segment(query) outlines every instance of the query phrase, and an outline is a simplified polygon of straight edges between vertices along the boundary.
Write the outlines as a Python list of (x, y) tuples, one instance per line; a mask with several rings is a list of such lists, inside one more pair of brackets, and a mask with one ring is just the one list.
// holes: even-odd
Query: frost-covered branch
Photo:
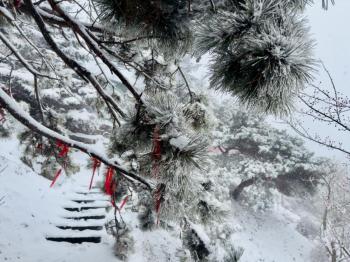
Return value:
[(101, 86), (96, 78), (93, 73), (73, 59), (67, 56), (59, 47), (51, 36), (39, 12), (38, 13), (38, 8), (34, 6), (31, 0), (25, 0), (26, 5), (27, 5), (43, 36), (52, 49), (64, 62), (67, 65), (72, 69), (84, 80), (90, 82), (95, 89), (101, 97), (105, 102), (110, 104), (122, 117), (124, 114), (119, 107), (116, 102)]
[[(50, 11), (46, 9), (42, 8), (35, 4), (34, 4), (42, 18), (44, 19), (46, 23), (62, 27), (69, 27), (69, 26), (66, 21), (62, 18), (53, 13), (50, 13)], [(110, 30), (104, 26), (96, 24), (97, 23), (89, 23), (83, 22), (84, 26), (90, 30), (90, 31), (103, 34), (106, 33), (113, 35), (115, 35), (114, 31)], [(30, 8), (25, 4), (19, 9), (25, 13), (29, 13), (30, 15)]]
[(178, 69), (181, 75), (184, 80), (186, 87), (187, 87), (190, 98), (190, 101), (193, 102), (193, 93), (190, 88), (188, 81), (183, 71), (179, 65), (178, 68)]
[(73, 140), (62, 135), (44, 126), (38, 122), (27, 113), (0, 87), (0, 102), (3, 107), (16, 119), (32, 131), (50, 139), (58, 140), (66, 144), (71, 147), (79, 150), (99, 160), (108, 166), (114, 167), (116, 171), (118, 171), (127, 178), (133, 179), (145, 185), (149, 189), (153, 188), (146, 180), (131, 172), (130, 172), (119, 163), (118, 160), (110, 160), (104, 155), (84, 143)]
[(107, 65), (110, 70), (115, 74), (131, 93), (138, 102), (141, 102), (141, 97), (131, 84), (126, 78), (117, 68), (106, 56), (95, 41), (91, 38), (86, 29), (84, 25), (80, 23), (68, 14), (53, 0), (48, 0), (54, 10), (58, 12), (71, 27), (77, 33), (82, 37), (89, 47), (94, 53), (97, 56), (103, 61), (103, 63)]
[(55, 78), (50, 76), (39, 72), (34, 68), (32, 66), (19, 52), (11, 43), (4, 34), (0, 32), (0, 40), (7, 46), (21, 63), (27, 70), (35, 76), (41, 77), (45, 77), (51, 79), (57, 79)]
[(331, 149), (339, 151), (350, 157), (350, 150), (340, 142), (337, 142), (336, 137), (338, 136), (320, 136), (317, 131), (306, 128), (301, 120), (302, 119), (307, 119), (331, 126), (336, 129), (336, 132), (348, 134), (350, 131), (350, 99), (338, 91), (335, 83), (330, 73), (324, 65), (322, 65), (329, 79), (330, 84), (330, 88), (324, 88), (321, 86), (314, 84), (310, 85), (311, 90), (308, 92), (303, 92), (298, 95), (299, 100), (302, 106), (295, 116), (292, 116), (287, 122), (297, 134), (309, 140)]

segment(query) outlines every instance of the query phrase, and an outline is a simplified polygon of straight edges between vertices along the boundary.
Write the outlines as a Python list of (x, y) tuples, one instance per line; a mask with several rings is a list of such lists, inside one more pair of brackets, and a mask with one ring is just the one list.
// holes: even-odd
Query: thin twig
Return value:
[(182, 70), (180, 66), (178, 66), (178, 69), (184, 80), (189, 93), (190, 99), (191, 104), (193, 101), (193, 94), (191, 90), (188, 82), (186, 77), (185, 76), (185, 75)]

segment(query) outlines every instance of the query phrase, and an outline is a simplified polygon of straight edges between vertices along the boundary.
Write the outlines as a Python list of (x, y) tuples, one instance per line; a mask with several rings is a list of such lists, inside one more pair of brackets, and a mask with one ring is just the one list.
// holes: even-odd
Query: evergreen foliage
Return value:
[(178, 50), (185, 51), (188, 47), (191, 41), (191, 36), (189, 28), (189, 14), (186, 0), (161, 0), (157, 1), (147, 0), (95, 0), (99, 13), (100, 18), (106, 21), (115, 23), (132, 30), (136, 30), (136, 32), (142, 32), (143, 35), (150, 36), (151, 39), (155, 39), (159, 46), (168, 50), (175, 48)]
[[(233, 231), (227, 220), (227, 207), (231, 207), (230, 184), (235, 186), (231, 191), (240, 193), (249, 186), (242, 202), (261, 207), (269, 207), (276, 191), (291, 196), (299, 188), (312, 193), (319, 181), (320, 171), (318, 167), (322, 161), (315, 160), (300, 140), (268, 125), (262, 117), (231, 106), (232, 101), (224, 101), (222, 106), (217, 106), (218, 127), (212, 132), (214, 118), (210, 113), (211, 106), (205, 96), (199, 95), (201, 86), (192, 88), (184, 75), (182, 81), (176, 78), (181, 58), (192, 53), (199, 57), (207, 53), (211, 53), (210, 76), (212, 88), (232, 94), (249, 108), (278, 115), (288, 113), (292, 107), (294, 97), (312, 78), (314, 63), (312, 56), (313, 43), (310, 39), (306, 21), (300, 16), (310, 0), (219, 0), (215, 1), (185, 0), (92, 0), (96, 4), (97, 18), (93, 24), (100, 22), (106, 27), (95, 34), (82, 24), (95, 45), (114, 66), (125, 65), (127, 69), (135, 69), (135, 93), (141, 96), (135, 102), (122, 95), (123, 88), (121, 83), (111, 81), (103, 70), (104, 64), (96, 80), (122, 109), (123, 113), (113, 111), (102, 96), (97, 96), (83, 80), (87, 80), (90, 73), (80, 79), (61, 62), (54, 60), (56, 71), (60, 73), (60, 81), (44, 78), (40, 78), (39, 85), (45, 86), (40, 93), (44, 106), (44, 124), (54, 131), (69, 130), (73, 133), (79, 133), (83, 128), (86, 134), (102, 132), (110, 137), (109, 156), (121, 159), (122, 166), (138, 175), (146, 177), (154, 189), (149, 192), (116, 175), (113, 181), (114, 191), (112, 195), (117, 202), (130, 191), (136, 191), (138, 200), (137, 208), (141, 230), (153, 229), (157, 219), (162, 227), (169, 221), (189, 220), (191, 227), (184, 229), (184, 244), (189, 247), (195, 260), (214, 261), (216, 252), (225, 255), (216, 261), (240, 261), (243, 250), (226, 245)], [(58, 168), (65, 167), (68, 173), (77, 170), (70, 158), (56, 158), (59, 152), (54, 142), (26, 130), (19, 136), (24, 148), (23, 161), (36, 170), (39, 163), (42, 175), (52, 178)], [(76, 40), (72, 33), (65, 39), (55, 35), (59, 47), (79, 62), (91, 62), (96, 53), (82, 48), (76, 28), (68, 28), (78, 35)], [(115, 252), (120, 259), (125, 259), (134, 246), (128, 227), (119, 225), (117, 219), (111, 227), (117, 231), (112, 233), (116, 238)], [(31, 104), (30, 114), (38, 116), (39, 108), (33, 92), (19, 99)], [(223, 151), (221, 156), (208, 157), (208, 146), (212, 137), (215, 146)], [(107, 122), (111, 111), (112, 118), (121, 125), (109, 124), (103, 130), (97, 121)], [(203, 232), (195, 230), (192, 222), (200, 224)], [(212, 242), (207, 244), (203, 237), (207, 232)], [(50, 115), (50, 111), (56, 111), (59, 121)], [(118, 31), (118, 36), (110, 34), (110, 30)], [(33, 65), (44, 63), (34, 59)], [(0, 127), (0, 136), (7, 130)], [(82, 114), (90, 124), (79, 118)], [(142, 86), (138, 83), (139, 77), (144, 81)], [(183, 88), (180, 82), (185, 82), (187, 89)], [(50, 71), (46, 65), (41, 71)], [(83, 107), (85, 112), (76, 112)], [(96, 123), (89, 118), (93, 115)], [(237, 187), (237, 179), (242, 181)]]
[(285, 1), (265, 0), (259, 1), (247, 0), (239, 3), (235, 2), (225, 10), (221, 10), (208, 21), (198, 26), (197, 43), (198, 55), (211, 51), (212, 55), (211, 72), (211, 83), (213, 87), (230, 93), (239, 98), (242, 103), (265, 112), (276, 114), (284, 114), (290, 110), (296, 93), (308, 82), (312, 79), (312, 71), (315, 63), (311, 53), (313, 42), (309, 39), (308, 30), (305, 26), (305, 21), (299, 17), (298, 12), (290, 8), (290, 4), (294, 7), (301, 7), (305, 6), (305, 1)]
[[(277, 129), (272, 127), (267, 124), (263, 117), (255, 115), (241, 109), (239, 109), (221, 107), (218, 111), (220, 113), (221, 123), (230, 123), (219, 125), (215, 134), (214, 143), (221, 148), (224, 154), (217, 156), (219, 160), (218, 164), (223, 168), (241, 178), (241, 183), (231, 188), (231, 194), (236, 200), (244, 189), (248, 190), (243, 202), (255, 206), (259, 203), (259, 208), (265, 208), (270, 206), (269, 201), (273, 201), (274, 194), (274, 190), (286, 195), (297, 195), (312, 194), (316, 189), (324, 172), (321, 167), (325, 160), (321, 159), (315, 158), (312, 153), (305, 148), (303, 141), (296, 137), (289, 135), (286, 131)], [(226, 116), (222, 116), (222, 111), (226, 112)], [(223, 171), (217, 170), (218, 174)], [(260, 202), (264, 199), (265, 203)]]
[(6, 138), (10, 137), (10, 134), (9, 127), (4, 124), (0, 124), (0, 138)]
[[(208, 140), (203, 136), (195, 133), (187, 123), (184, 113), (184, 107), (175, 96), (170, 93), (161, 92), (151, 96), (145, 97), (144, 104), (131, 109), (128, 115), (127, 122), (120, 128), (116, 132), (112, 139), (110, 150), (111, 155), (123, 153), (128, 147), (134, 150), (140, 173), (156, 180), (158, 185), (164, 184), (165, 188), (165, 192), (162, 198), (162, 207), (160, 212), (161, 218), (178, 219), (185, 214), (186, 210), (195, 208), (196, 204), (193, 200), (196, 191), (194, 188), (193, 168), (203, 169), (206, 163)], [(173, 206), (175, 202), (187, 203), (183, 209), (178, 206)], [(150, 216), (146, 209), (145, 214), (140, 216)]]
[[(56, 145), (56, 141), (52, 141), (42, 136), (32, 132), (29, 130), (25, 130), (18, 135), (20, 141), (23, 146), (23, 155), (21, 159), (24, 163), (43, 176), (50, 179), (53, 179), (57, 170), (63, 168), (66, 174), (69, 175), (73, 174), (79, 171), (80, 167), (75, 164), (69, 156), (69, 154), (63, 157), (59, 157), (61, 149)], [(53, 130), (57, 130), (59, 120), (51, 115), (48, 119), (49, 125)], [(36, 170), (39, 166), (40, 170)]]

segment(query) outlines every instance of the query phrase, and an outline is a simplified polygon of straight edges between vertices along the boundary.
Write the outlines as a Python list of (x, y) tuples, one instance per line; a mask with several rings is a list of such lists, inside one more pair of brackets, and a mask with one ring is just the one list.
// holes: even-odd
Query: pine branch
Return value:
[(108, 67), (121, 81), (131, 93), (138, 102), (142, 103), (141, 97), (134, 88), (131, 84), (125, 77), (116, 67), (104, 54), (101, 49), (99, 49), (98, 45), (89, 35), (84, 25), (80, 23), (68, 14), (53, 0), (48, 0), (52, 8), (59, 13), (70, 26), (72, 30), (78, 33), (82, 37), (89, 47)]
[(181, 75), (185, 82), (186, 86), (187, 87), (190, 98), (190, 102), (193, 102), (193, 94), (191, 90), (188, 82), (187, 79), (180, 66), (178, 66), (178, 69)]
[(40, 77), (48, 78), (51, 79), (58, 80), (58, 79), (42, 73), (37, 71), (36, 69), (31, 66), (28, 62), (19, 52), (10, 42), (2, 32), (0, 32), (0, 40), (6, 45), (8, 49), (10, 49), (12, 52), (20, 62), (29, 72), (35, 76)]
[(119, 172), (128, 179), (132, 179), (137, 181), (143, 184), (150, 190), (152, 189), (151, 185), (144, 179), (133, 173), (128, 171), (116, 160), (110, 160), (104, 155), (92, 148), (85, 144), (66, 137), (46, 127), (38, 122), (27, 113), (0, 87), (0, 103), (11, 115), (25, 126), (34, 132), (39, 134), (52, 140), (58, 140), (71, 147), (79, 150), (99, 160), (106, 165), (112, 167)]
[(31, 0), (25, 0), (26, 5), (29, 9), (32, 16), (36, 22), (44, 38), (49, 45), (52, 49), (63, 61), (67, 65), (72, 69), (84, 80), (91, 83), (92, 85), (105, 102), (111, 104), (114, 109), (124, 117), (124, 115), (113, 98), (104, 90), (97, 80), (93, 73), (81, 65), (76, 61), (68, 56), (62, 51), (54, 40), (51, 36), (41, 16), (38, 11), (38, 8), (33, 5)]
[[(37, 11), (43, 19), (43, 20), (49, 24), (54, 25), (61, 27), (69, 27), (69, 26), (65, 20), (53, 13), (50, 13), (50, 10), (45, 9), (44, 7), (40, 7), (34, 4), (35, 7)], [(106, 33), (111, 35), (115, 35), (114, 31), (110, 30), (104, 26), (95, 24), (96, 23), (85, 23), (85, 22), (81, 24), (83, 24), (92, 32), (105, 34)], [(25, 3), (20, 9), (21, 12), (31, 15), (31, 8)]]

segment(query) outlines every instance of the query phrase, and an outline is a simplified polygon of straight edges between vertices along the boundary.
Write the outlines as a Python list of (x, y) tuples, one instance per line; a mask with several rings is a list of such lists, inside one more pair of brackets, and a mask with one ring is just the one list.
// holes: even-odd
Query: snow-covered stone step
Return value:
[(63, 226), (61, 227), (68, 226), (76, 227), (89, 226), (102, 226), (102, 228), (105, 224), (105, 221), (103, 220), (94, 220), (96, 219), (88, 220), (73, 220), (61, 219), (57, 219), (53, 224), (57, 226)]
[[(97, 200), (93, 199), (71, 199), (72, 202), (80, 204), (88, 204), (93, 203)], [(105, 199), (107, 200), (101, 199), (96, 199), (99, 201), (109, 202), (109, 200)]]
[(105, 209), (109, 207), (110, 206), (107, 205), (103, 206), (91, 206), (75, 207), (64, 207), (65, 210), (72, 212), (80, 212), (85, 210), (98, 209)]
[(51, 231), (46, 234), (46, 238), (51, 237), (101, 237), (103, 233), (101, 231), (91, 230), (78, 231), (70, 229), (64, 230), (62, 230), (58, 228), (53, 228)]
[(96, 200), (96, 201), (88, 203), (78, 203), (71, 201), (68, 202), (63, 205), (64, 208), (70, 208), (87, 207), (98, 207), (107, 206), (105, 207), (111, 206), (111, 205), (110, 201), (100, 200)]
[(102, 191), (103, 190), (99, 187), (94, 186), (90, 189), (89, 190), (89, 185), (85, 185), (87, 186), (81, 186), (77, 187), (76, 192), (80, 192), (87, 193), (96, 192), (101, 193)]
[(101, 216), (106, 214), (105, 210), (103, 209), (91, 209), (87, 210), (83, 210), (79, 212), (75, 212), (65, 211), (61, 213), (62, 218), (63, 217), (68, 217), (66, 216), (72, 217), (89, 216)]
[(82, 191), (77, 191), (79, 192), (75, 192), (76, 194), (81, 195), (86, 195), (84, 196), (91, 195), (99, 195), (99, 194), (103, 195), (103, 192), (101, 191), (93, 191), (89, 192), (91, 191), (86, 192)]
[(98, 192), (92, 193), (86, 193), (82, 192), (78, 191), (80, 192), (71, 192), (67, 194), (66, 195), (67, 198), (72, 199), (72, 198), (85, 199), (89, 198), (90, 199), (107, 199), (111, 197), (107, 195), (102, 192), (96, 193)]
[(55, 226), (58, 228), (64, 230), (82, 231), (88, 230), (99, 231), (103, 230), (103, 226)]
[(45, 238), (49, 241), (60, 242), (66, 242), (74, 244), (81, 244), (86, 242), (93, 243), (100, 243), (101, 241), (101, 237), (47, 237)]
[(105, 215), (102, 216), (102, 215), (91, 216), (88, 215), (84, 216), (71, 216), (63, 217), (67, 219), (78, 220), (92, 220), (92, 219), (96, 220), (100, 220), (105, 219)]
[(79, 193), (73, 192), (75, 193), (70, 193), (66, 195), (67, 200), (74, 199), (81, 200), (85, 199), (94, 200), (105, 200), (110, 199), (110, 196), (107, 195), (102, 193), (85, 193)]

